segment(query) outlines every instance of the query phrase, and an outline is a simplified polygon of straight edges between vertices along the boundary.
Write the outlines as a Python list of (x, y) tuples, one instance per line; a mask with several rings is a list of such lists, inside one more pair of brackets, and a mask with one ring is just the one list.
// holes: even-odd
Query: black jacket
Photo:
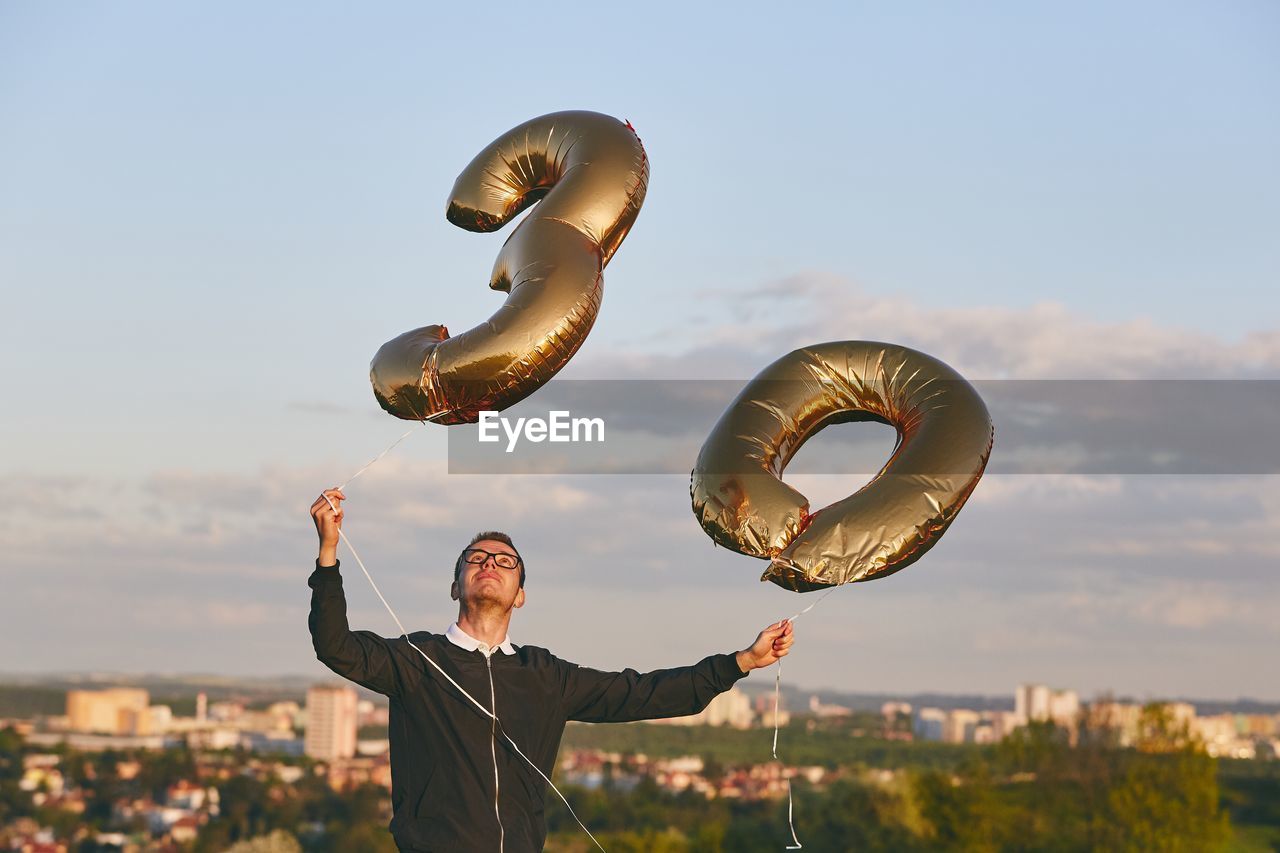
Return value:
[[(403, 637), (392, 639), (349, 629), (339, 566), (321, 567), (318, 563), (308, 582), (312, 590), (309, 625), (317, 658), (340, 676), (390, 697), (389, 724), (393, 817), (389, 828), (401, 850), (462, 852), (503, 850), (510, 853), (542, 850), (546, 833), (544, 811), (548, 787), (500, 734), (491, 733), (492, 721), (454, 688)], [(620, 722), (695, 714), (744, 676), (732, 654), (712, 655), (692, 666), (639, 673), (635, 671), (603, 672), (563, 661), (541, 647), (517, 646), (515, 655), (463, 650), (442, 634), (412, 632), (408, 638), (482, 704), (489, 708), (491, 694), (504, 730), (547, 777), (551, 777), (566, 721)]]

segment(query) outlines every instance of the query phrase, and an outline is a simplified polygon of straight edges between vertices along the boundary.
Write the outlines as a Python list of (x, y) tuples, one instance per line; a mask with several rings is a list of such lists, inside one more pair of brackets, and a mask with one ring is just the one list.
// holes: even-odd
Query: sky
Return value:
[[(0, 467), (6, 487), (0, 672), (105, 671), (331, 675), (315, 658), (305, 629), (315, 537), (306, 509), (321, 488), (343, 481), (406, 429), (379, 409), (368, 387), (368, 362), (381, 343), (415, 326), (444, 322), (456, 333), (484, 321), (501, 303), (486, 281), (505, 234), (475, 235), (450, 226), (442, 214), (454, 178), (485, 143), (524, 120), (560, 109), (592, 109), (632, 121), (647, 150), (652, 176), (640, 219), (607, 269), (600, 319), (562, 377), (747, 379), (788, 349), (824, 340), (888, 340), (931, 352), (971, 379), (1280, 379), (1280, 9), (1270, 2), (867, 4), (614, 7), (428, 4), (0, 4), (0, 358), (4, 359)], [(940, 544), (915, 566), (883, 580), (841, 588), (801, 620), (786, 680), (852, 692), (1011, 692), (1021, 681), (1137, 696), (1280, 699), (1275, 650), (1280, 640), (1280, 505), (1274, 476), (987, 475)], [(350, 487), (346, 529), (396, 612), (411, 629), (444, 630), (452, 559), (476, 529), (507, 529), (529, 563), (529, 601), (512, 625), (512, 638), (601, 669), (672, 667), (747, 645), (759, 628), (813, 600), (757, 581), (764, 564), (713, 546), (690, 513), (687, 476), (449, 475), (442, 428), (420, 429)], [(352, 625), (395, 635), (394, 623), (343, 552)], [(860, 487), (851, 477), (787, 476), (818, 507)], [(832, 451), (816, 440), (801, 456)]]

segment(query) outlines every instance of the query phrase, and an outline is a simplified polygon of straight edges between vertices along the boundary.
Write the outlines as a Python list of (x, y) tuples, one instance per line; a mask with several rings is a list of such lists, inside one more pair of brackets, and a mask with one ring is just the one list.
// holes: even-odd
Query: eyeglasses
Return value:
[(519, 556), (503, 552), (495, 553), (476, 548), (469, 548), (463, 551), (463, 560), (466, 564), (479, 566), (484, 564), (489, 557), (493, 557), (495, 565), (502, 569), (513, 570), (519, 567), (521, 560)]

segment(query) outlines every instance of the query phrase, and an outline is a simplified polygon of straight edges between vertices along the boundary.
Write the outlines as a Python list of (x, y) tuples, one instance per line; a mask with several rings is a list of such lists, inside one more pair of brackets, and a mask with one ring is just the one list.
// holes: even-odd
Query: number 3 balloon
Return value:
[[(850, 341), (819, 344), (796, 350), (768, 366), (740, 392), (703, 444), (690, 480), (693, 509), (705, 531), (716, 541), (740, 553), (772, 561), (762, 578), (798, 592), (886, 576), (911, 564), (933, 546), (957, 514), (982, 475), (992, 447), (994, 431), (986, 406), (973, 387), (946, 364), (921, 352), (888, 343)], [(895, 451), (876, 477), (851, 496), (811, 514), (807, 498), (779, 479), (789, 461), (808, 438), (830, 423), (868, 420), (892, 424), (899, 434)]]
[(476, 232), (496, 231), (528, 207), (537, 204), (502, 247), (491, 275), (490, 288), (509, 293), (503, 306), (488, 321), (453, 338), (443, 325), (430, 325), (407, 332), (383, 345), (371, 362), (370, 377), (376, 398), (387, 412), (404, 419), (429, 419), (446, 424), (475, 422), (481, 410), (501, 410), (532, 394), (566, 364), (588, 335), (598, 312), (602, 294), (602, 271), (634, 223), (647, 189), (648, 165), (644, 149), (630, 125), (596, 112), (572, 111), (549, 114), (520, 125), (499, 137), (477, 155), (457, 179), (445, 215), (452, 224)]

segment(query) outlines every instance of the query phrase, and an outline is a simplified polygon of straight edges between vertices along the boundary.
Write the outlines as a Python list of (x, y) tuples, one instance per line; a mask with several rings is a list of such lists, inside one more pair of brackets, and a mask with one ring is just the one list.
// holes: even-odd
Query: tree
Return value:
[(1006, 848), (1001, 839), (1001, 831), (1008, 833), (1012, 828), (1009, 822), (996, 819), (1000, 813), (986, 765), (969, 766), (963, 776), (930, 769), (922, 772), (914, 778), (913, 791), (920, 811), (927, 824), (926, 835), (930, 849), (975, 851), (997, 851)]
[(225, 849), (225, 853), (302, 853), (302, 847), (296, 838), (291, 834), (283, 830), (278, 829), (267, 835), (241, 841)]
[(362, 823), (351, 826), (338, 836), (334, 849), (343, 853), (397, 853), (397, 845), (385, 827), (369, 823)]
[[(901, 852), (923, 849), (920, 840), (909, 824), (912, 807), (901, 794), (878, 785), (871, 785), (849, 779), (838, 779), (824, 791), (815, 791), (796, 781), (793, 790), (796, 813), (793, 820), (799, 840), (808, 848), (823, 850), (890, 851)], [(787, 836), (789, 823), (785, 798), (772, 807), (772, 834)]]
[(0, 826), (4, 825), (16, 817), (30, 816), (32, 807), (30, 794), (17, 787), (24, 772), (23, 761), (25, 742), (22, 736), (11, 726), (0, 730)]
[(717, 821), (711, 821), (700, 826), (694, 834), (689, 844), (689, 853), (724, 853), (724, 849), (726, 830), (724, 823)]
[(1168, 705), (1153, 703), (1143, 707), (1139, 725), (1140, 735), (1133, 752), (1127, 756), (1121, 778), (1108, 797), (1110, 824), (1103, 838), (1107, 849), (1121, 851), (1209, 851), (1223, 848), (1229, 836), (1229, 825), (1226, 813), (1220, 810), (1216, 760), (1208, 755), (1199, 741), (1190, 735), (1186, 723), (1176, 723)]

